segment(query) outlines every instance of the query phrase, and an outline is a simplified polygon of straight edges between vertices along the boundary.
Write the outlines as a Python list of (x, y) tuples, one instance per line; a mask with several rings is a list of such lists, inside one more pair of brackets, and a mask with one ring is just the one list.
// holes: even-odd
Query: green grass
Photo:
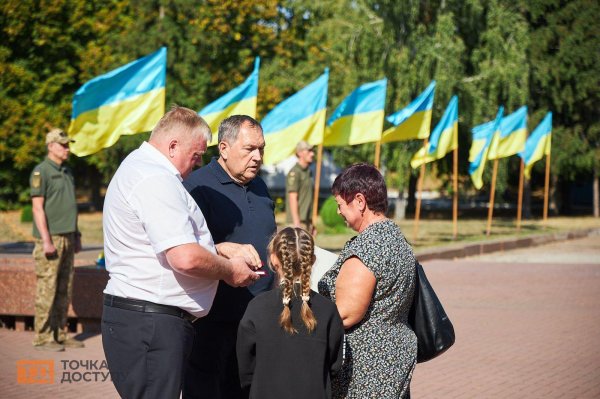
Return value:
[[(600, 228), (600, 219), (591, 217), (552, 217), (545, 223), (540, 219), (522, 221), (520, 232), (516, 230), (515, 219), (503, 218), (497, 218), (493, 220), (491, 235), (487, 237), (485, 233), (487, 223), (486, 219), (458, 219), (458, 236), (455, 241), (452, 236), (452, 220), (420, 220), (417, 240), (414, 236), (414, 220), (405, 220), (398, 223), (408, 240), (417, 249), (460, 243), (538, 234), (588, 228)], [(9, 212), (0, 212), (0, 242), (31, 241), (31, 223), (24, 223), (20, 221), (20, 211), (11, 211)], [(347, 240), (357, 234), (346, 227), (329, 230), (319, 221), (317, 225), (318, 234), (315, 239), (316, 244), (323, 248), (337, 251), (341, 249)], [(84, 245), (99, 245), (103, 243), (102, 232), (102, 212), (84, 213), (79, 215), (79, 227), (82, 233)], [(279, 226), (283, 226), (285, 222), (285, 213), (277, 213), (276, 219)]]

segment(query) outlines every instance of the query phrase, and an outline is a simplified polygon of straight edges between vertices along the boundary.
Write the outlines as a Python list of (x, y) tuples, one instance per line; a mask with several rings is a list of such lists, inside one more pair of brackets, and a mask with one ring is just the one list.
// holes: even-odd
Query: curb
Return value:
[(588, 237), (589, 236), (600, 235), (600, 228), (589, 228), (563, 232), (535, 235), (524, 237), (492, 240), (476, 242), (468, 244), (458, 244), (446, 247), (441, 247), (416, 251), (415, 255), (420, 262), (438, 259), (455, 259), (517, 249), (537, 246), (559, 241), (563, 241)]

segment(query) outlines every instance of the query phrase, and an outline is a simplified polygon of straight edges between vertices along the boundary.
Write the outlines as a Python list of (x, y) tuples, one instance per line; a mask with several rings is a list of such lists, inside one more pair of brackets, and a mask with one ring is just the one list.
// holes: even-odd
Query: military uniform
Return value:
[(40, 233), (35, 222), (33, 224), (33, 234), (36, 239), (33, 255), (36, 265), (36, 271), (37, 283), (35, 305), (35, 332), (34, 345), (41, 345), (52, 341), (61, 342), (68, 340), (64, 328), (66, 327), (68, 306), (71, 299), (74, 261), (74, 249), (77, 230), (77, 206), (76, 202), (74, 180), (70, 169), (63, 165), (58, 164), (47, 158), (35, 167), (30, 178), (31, 197), (44, 197), (44, 212), (46, 216), (47, 226), (56, 250), (56, 256), (49, 258), (45, 255)]
[(286, 219), (288, 224), (292, 224), (293, 220), (291, 210), (289, 204), (289, 192), (298, 192), (298, 210), (300, 221), (310, 233), (312, 218), (312, 210), (314, 187), (312, 173), (309, 167), (305, 169), (303, 168), (297, 163), (289, 172), (286, 179)]

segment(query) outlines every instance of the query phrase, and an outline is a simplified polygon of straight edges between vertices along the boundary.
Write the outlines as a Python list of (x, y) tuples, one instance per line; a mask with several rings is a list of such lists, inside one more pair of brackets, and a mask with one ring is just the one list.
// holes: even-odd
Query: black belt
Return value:
[(141, 300), (125, 298), (104, 294), (104, 305), (127, 310), (149, 313), (157, 313), (175, 316), (182, 318), (192, 323), (199, 318), (191, 314), (186, 311), (174, 306), (157, 304), (150, 302)]

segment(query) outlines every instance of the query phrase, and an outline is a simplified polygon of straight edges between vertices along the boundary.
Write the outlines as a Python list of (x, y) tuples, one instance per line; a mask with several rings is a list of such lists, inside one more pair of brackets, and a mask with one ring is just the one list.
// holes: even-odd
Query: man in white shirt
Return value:
[(102, 329), (103, 346), (112, 380), (121, 397), (178, 398), (181, 390), (183, 367), (191, 349), (194, 337), (193, 320), (206, 315), (211, 307), (219, 279), (235, 287), (247, 286), (259, 278), (253, 269), (260, 268), (260, 258), (252, 246), (227, 243), (216, 248), (201, 211), (181, 183), (201, 159), (211, 135), (210, 127), (193, 110), (175, 106), (161, 118), (148, 140), (123, 161), (109, 185), (105, 199), (103, 219), (106, 266), (110, 278), (105, 290)]

